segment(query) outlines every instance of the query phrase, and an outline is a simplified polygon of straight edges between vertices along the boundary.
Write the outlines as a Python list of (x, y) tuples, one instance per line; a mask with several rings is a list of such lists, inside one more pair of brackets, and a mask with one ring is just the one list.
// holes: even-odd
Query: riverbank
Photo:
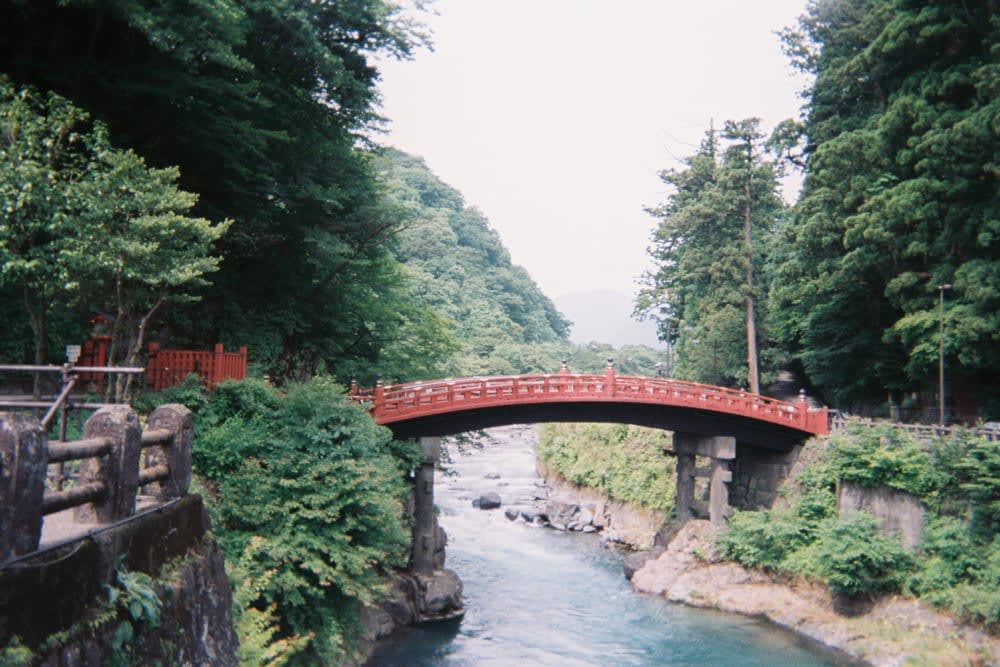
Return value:
[[(564, 521), (583, 512), (593, 515), (603, 529), (602, 540), (635, 549), (637, 558), (626, 558), (626, 568), (636, 567), (630, 579), (636, 592), (664, 597), (671, 602), (765, 619), (863, 664), (881, 667), (904, 665), (1000, 665), (1000, 640), (918, 601), (895, 595), (881, 597), (862, 609), (842, 610), (843, 604), (822, 585), (771, 575), (718, 559), (713, 548), (716, 531), (707, 520), (691, 520), (674, 535), (663, 527), (663, 515), (608, 498), (594, 490), (572, 484), (550, 471), (545, 471), (546, 497), (537, 499), (538, 509), (559, 530), (560, 509)], [(641, 550), (651, 550), (646, 558)]]
[(744, 568), (732, 562), (720, 562), (715, 558), (712, 546), (716, 530), (706, 521), (687, 522), (660, 556), (647, 561), (632, 577), (632, 587), (638, 592), (661, 596), (673, 602), (764, 618), (869, 665), (888, 667), (907, 664), (922, 665), (1000, 665), (1000, 641), (977, 628), (962, 624), (920, 602), (894, 595), (877, 599), (862, 613), (851, 617), (838, 612), (839, 603), (825, 587), (802, 581), (791, 581)]

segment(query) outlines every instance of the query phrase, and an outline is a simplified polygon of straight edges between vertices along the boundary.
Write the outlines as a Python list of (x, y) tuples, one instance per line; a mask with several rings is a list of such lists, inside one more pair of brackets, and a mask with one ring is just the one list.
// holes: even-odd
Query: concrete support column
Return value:
[(23, 415), (0, 412), (0, 563), (14, 557), (34, 551), (38, 547), (43, 520), (42, 507), (46, 478), (48, 455), (46, 434), (37, 419)]
[(695, 468), (695, 456), (704, 456), (712, 459), (710, 483), (710, 518), (713, 524), (722, 524), (730, 513), (728, 488), (726, 485), (732, 480), (732, 474), (729, 468), (729, 461), (735, 458), (735, 438), (731, 436), (705, 436), (687, 433), (675, 432), (673, 436), (673, 450), (677, 458), (677, 487), (676, 510), (678, 520), (685, 522), (692, 517), (691, 507), (693, 499)]
[(434, 501), (434, 469), (440, 453), (440, 437), (421, 437), (420, 442), (423, 453), (423, 461), (416, 472), (413, 539), (412, 550), (412, 569), (418, 573), (431, 574), (434, 570), (435, 532)]

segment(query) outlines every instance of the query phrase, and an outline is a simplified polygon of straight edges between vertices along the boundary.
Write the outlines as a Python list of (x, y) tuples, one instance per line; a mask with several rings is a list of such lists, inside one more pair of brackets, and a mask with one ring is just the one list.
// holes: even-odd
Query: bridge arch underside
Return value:
[(554, 422), (578, 422), (623, 423), (707, 436), (733, 436), (739, 443), (761, 448), (786, 452), (805, 441), (811, 434), (800, 430), (777, 424), (725, 413), (691, 408), (635, 403), (601, 402), (542, 403), (473, 408), (383, 422), (398, 439), (453, 435), (464, 432), (506, 425)]

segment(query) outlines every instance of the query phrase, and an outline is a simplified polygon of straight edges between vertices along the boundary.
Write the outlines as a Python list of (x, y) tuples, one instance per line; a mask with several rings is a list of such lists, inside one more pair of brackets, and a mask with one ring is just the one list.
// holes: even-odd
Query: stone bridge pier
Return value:
[[(777, 497), (780, 485), (792, 472), (802, 447), (797, 445), (785, 451), (767, 449), (741, 443), (738, 448), (736, 438), (732, 436), (707, 436), (675, 431), (673, 438), (673, 450), (665, 453), (676, 457), (676, 517), (682, 523), (696, 517), (695, 478), (708, 478), (708, 516), (713, 525), (723, 524), (734, 506), (741, 509), (756, 509), (769, 508)], [(710, 458), (710, 465), (707, 469), (696, 467), (696, 456)]]
[(731, 436), (708, 436), (679, 432), (673, 434), (673, 453), (676, 457), (676, 517), (683, 524), (694, 517), (695, 478), (700, 471), (696, 470), (696, 455), (712, 459), (708, 472), (709, 482), (709, 517), (712, 524), (721, 525), (731, 513), (728, 484), (732, 481), (730, 462), (736, 458), (736, 438)]
[(439, 540), (437, 524), (434, 513), (434, 477), (435, 465), (440, 458), (441, 437), (421, 437), (419, 441), (423, 454), (422, 462), (415, 474), (414, 517), (413, 539), (411, 559), (414, 571), (423, 574), (431, 574), (436, 569), (435, 556)]

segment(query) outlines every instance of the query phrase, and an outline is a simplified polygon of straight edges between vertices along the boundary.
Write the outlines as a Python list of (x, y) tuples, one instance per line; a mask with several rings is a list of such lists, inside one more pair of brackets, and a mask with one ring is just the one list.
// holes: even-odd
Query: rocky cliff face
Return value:
[[(200, 496), (190, 496), (131, 521), (110, 527), (87, 538), (25, 560), (0, 573), (0, 647), (15, 635), (35, 653), (33, 663), (51, 667), (78, 667), (107, 664), (192, 666), (213, 665), (236, 666), (238, 642), (231, 619), (232, 595), (221, 552), (207, 532), (208, 524)], [(128, 591), (119, 572), (149, 574), (140, 591)], [(152, 616), (139, 607), (138, 614), (129, 609), (129, 601), (148, 601), (146, 594), (159, 600)]]

